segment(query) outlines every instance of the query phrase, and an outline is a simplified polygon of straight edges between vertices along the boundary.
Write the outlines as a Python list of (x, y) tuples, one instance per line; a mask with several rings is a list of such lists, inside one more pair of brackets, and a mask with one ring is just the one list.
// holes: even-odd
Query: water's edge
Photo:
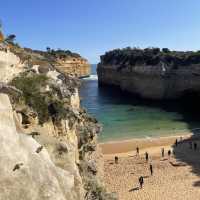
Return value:
[(200, 127), (199, 118), (184, 112), (184, 108), (183, 108), (176, 102), (171, 102), (153, 103), (146, 101), (141, 100), (122, 93), (119, 89), (115, 88), (115, 89), (108, 87), (98, 87), (98, 81), (96, 73), (96, 65), (92, 65), (92, 76), (82, 79), (82, 85), (80, 91), (82, 101), (81, 102), (82, 106), (86, 108), (90, 114), (97, 118), (103, 126), (103, 131), (99, 138), (99, 142), (116, 141), (127, 140), (135, 138), (156, 138), (164, 136), (169, 136), (192, 133), (194, 128)]

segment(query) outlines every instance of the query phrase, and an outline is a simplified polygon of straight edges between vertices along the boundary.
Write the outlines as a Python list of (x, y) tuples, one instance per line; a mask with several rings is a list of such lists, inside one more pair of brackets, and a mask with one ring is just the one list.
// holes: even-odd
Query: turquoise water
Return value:
[(97, 79), (96, 74), (96, 67), (97, 66), (93, 65), (93, 75), (89, 78), (83, 79), (80, 93), (82, 101), (81, 102), (82, 106), (86, 108), (90, 114), (97, 118), (102, 125), (103, 126), (103, 130), (99, 138), (100, 141), (121, 140), (121, 139), (138, 138), (151, 137), (166, 136), (178, 134), (184, 132), (190, 131), (194, 128), (200, 127), (199, 119), (189, 115), (184, 112), (184, 108), (177, 103), (172, 102), (156, 103), (149, 102), (138, 99), (123, 93), (118, 89), (108, 88), (110, 87), (99, 88)]

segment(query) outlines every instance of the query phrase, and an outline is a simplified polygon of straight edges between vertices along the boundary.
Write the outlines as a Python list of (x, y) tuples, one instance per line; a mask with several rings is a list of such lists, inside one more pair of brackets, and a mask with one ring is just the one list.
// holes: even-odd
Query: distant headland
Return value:
[(145, 48), (147, 49), (132, 48), (128, 47), (123, 49), (117, 49), (107, 52), (101, 56), (101, 61), (98, 65), (97, 71), (99, 83), (101, 85), (105, 84), (119, 86), (123, 90), (136, 94), (143, 98), (158, 100), (169, 99), (176, 99), (189, 94), (196, 94), (200, 92), (200, 51), (171, 51), (167, 48), (159, 49), (161, 48)]

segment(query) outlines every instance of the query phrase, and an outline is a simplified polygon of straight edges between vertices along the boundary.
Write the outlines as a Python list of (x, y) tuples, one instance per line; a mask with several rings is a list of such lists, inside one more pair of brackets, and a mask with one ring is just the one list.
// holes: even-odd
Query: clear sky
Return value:
[(9, 34), (16, 34), (18, 42), (23, 46), (30, 47), (36, 49), (46, 49), (46, 47), (68, 49), (76, 52), (87, 58), (92, 63), (97, 63), (101, 54), (108, 50), (130, 46), (142, 47), (167, 47), (171, 49), (184, 50), (195, 50), (200, 49), (200, 0), (5, 0), (1, 0), (0, 14), (0, 18), (3, 24), (4, 33)]

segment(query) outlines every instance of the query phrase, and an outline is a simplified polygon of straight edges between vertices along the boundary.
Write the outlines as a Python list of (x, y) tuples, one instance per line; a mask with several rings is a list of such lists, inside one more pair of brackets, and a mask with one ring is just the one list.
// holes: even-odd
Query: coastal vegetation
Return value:
[[(21, 92), (12, 92), (10, 96), (13, 106), (22, 116), (22, 125), (31, 124), (31, 115), (37, 117), (39, 125), (52, 121), (55, 127), (59, 128), (61, 132), (60, 137), (64, 134), (64, 130), (62, 130), (62, 120), (67, 120), (69, 125), (70, 130), (75, 129), (78, 143), (77, 149), (79, 153), (79, 162), (78, 166), (81, 177), (82, 177), (83, 185), (86, 194), (84, 199), (89, 200), (95, 199), (98, 200), (113, 200), (117, 199), (115, 194), (108, 193), (101, 181), (97, 179), (98, 170), (96, 164), (90, 157), (96, 150), (96, 136), (100, 131), (101, 129), (96, 119), (88, 115), (84, 109), (74, 110), (70, 104), (70, 98), (75, 92), (74, 88), (78, 88), (79, 82), (77, 79), (66, 77), (62, 77), (63, 85), (58, 84), (53, 80), (44, 74), (37, 74), (29, 70), (22, 73), (15, 77), (9, 84)], [(58, 147), (59, 154), (67, 154), (68, 148), (63, 144)], [(41, 133), (37, 133), (39, 136)]]
[(180, 66), (188, 66), (194, 64), (199, 64), (200, 62), (200, 51), (172, 51), (167, 48), (159, 49), (161, 48), (153, 48), (155, 47), (142, 49), (138, 48), (132, 48), (128, 47), (126, 48), (121, 49), (117, 49), (110, 51), (106, 52), (105, 54), (101, 56), (101, 63), (105, 65), (119, 65), (121, 69), (122, 68), (127, 66), (146, 65), (156, 66), (162, 63), (166, 65), (175, 69), (179, 67)]
[[(37, 113), (38, 117), (39, 123), (42, 124), (46, 122), (50, 119), (50, 117), (58, 121), (62, 119), (66, 119), (67, 117), (67, 113), (68, 113), (64, 105), (65, 103), (63, 99), (62, 98), (59, 88), (52, 84), (48, 78), (48, 77), (42, 74), (27, 73), (23, 73), (19, 76), (18, 76), (11, 81), (11, 85), (14, 86), (21, 91), (22, 91), (22, 95), (18, 96), (18, 94), (13, 93), (12, 97), (14, 101), (14, 102), (18, 102), (18, 104), (27, 105), (35, 112)], [(50, 89), (45, 89), (48, 88)]]
[(52, 49), (49, 47), (46, 48), (48, 54), (53, 56), (57, 58), (57, 57), (62, 58), (66, 58), (70, 56), (71, 57), (80, 58), (81, 56), (77, 53), (72, 52), (69, 50), (58, 49), (56, 50)]

